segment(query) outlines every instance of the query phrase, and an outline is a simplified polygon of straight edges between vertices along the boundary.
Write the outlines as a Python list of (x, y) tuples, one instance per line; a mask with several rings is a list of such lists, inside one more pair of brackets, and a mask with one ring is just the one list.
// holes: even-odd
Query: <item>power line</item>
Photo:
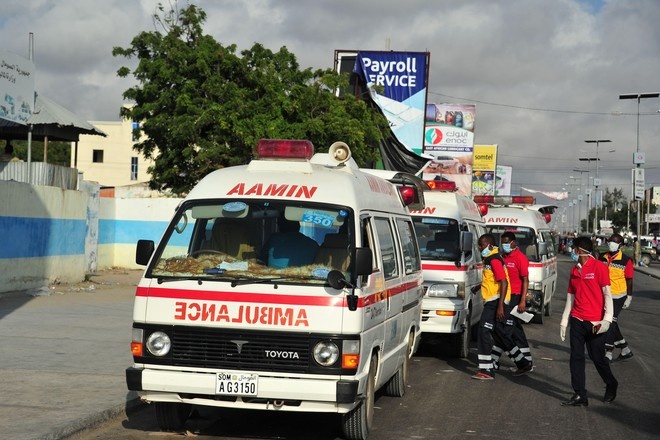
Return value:
[[(554, 109), (531, 107), (497, 103), (462, 97), (458, 97), (441, 93), (428, 91), (428, 94), (440, 96), (464, 102), (470, 102), (501, 107), (512, 108), (532, 111), (547, 112), (559, 113), (592, 115), (615, 116), (637, 116), (637, 113), (618, 112), (600, 112), (582, 111), (570, 110)], [(638, 114), (641, 116), (651, 115), (660, 116), (660, 113), (656, 112), (646, 112)]]

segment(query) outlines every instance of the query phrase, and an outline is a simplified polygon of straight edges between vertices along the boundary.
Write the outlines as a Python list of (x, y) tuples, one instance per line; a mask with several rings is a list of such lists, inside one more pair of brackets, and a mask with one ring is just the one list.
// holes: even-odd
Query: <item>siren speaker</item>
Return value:
[(352, 155), (350, 149), (346, 143), (339, 141), (332, 143), (329, 149), (329, 155), (336, 161), (340, 164), (344, 163), (350, 159)]

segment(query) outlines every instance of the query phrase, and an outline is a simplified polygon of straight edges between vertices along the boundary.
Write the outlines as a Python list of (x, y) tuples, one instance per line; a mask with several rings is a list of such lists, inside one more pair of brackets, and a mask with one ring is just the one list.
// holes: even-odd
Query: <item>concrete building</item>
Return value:
[(107, 134), (105, 138), (89, 135), (81, 135), (77, 147), (72, 143), (71, 152), (71, 167), (76, 168), (82, 173), (81, 179), (88, 181), (96, 182), (102, 187), (140, 186), (151, 179), (146, 169), (154, 162), (150, 160), (145, 160), (143, 156), (133, 149), (133, 144), (139, 140), (133, 138), (133, 121), (125, 119), (118, 121), (89, 121), (93, 125)]

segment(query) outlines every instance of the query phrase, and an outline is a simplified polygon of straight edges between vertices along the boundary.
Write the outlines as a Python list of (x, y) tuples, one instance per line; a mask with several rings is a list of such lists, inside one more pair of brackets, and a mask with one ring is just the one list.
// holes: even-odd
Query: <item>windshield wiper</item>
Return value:
[(187, 280), (197, 281), (199, 285), (201, 285), (203, 280), (198, 277), (193, 277), (187, 276), (183, 277), (171, 276), (157, 276), (157, 283), (160, 284), (167, 282), (178, 281), (189, 281)]

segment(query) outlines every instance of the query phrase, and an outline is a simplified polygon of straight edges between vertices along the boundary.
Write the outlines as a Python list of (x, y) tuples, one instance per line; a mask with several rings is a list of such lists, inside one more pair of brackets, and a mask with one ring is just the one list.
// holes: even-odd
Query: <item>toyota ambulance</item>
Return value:
[(528, 295), (526, 301), (527, 311), (534, 314), (532, 322), (543, 324), (544, 316), (551, 316), (551, 301), (556, 289), (557, 279), (557, 259), (553, 233), (550, 226), (552, 207), (540, 205), (534, 205), (534, 198), (529, 196), (474, 196), (475, 202), (490, 205), (485, 219), (487, 232), (493, 234), (499, 244), (499, 238), (503, 232), (510, 231), (515, 234), (518, 247), (527, 257), (529, 261), (529, 276)]
[(470, 343), (474, 329), (478, 326), (483, 308), (483, 301), (480, 294), (473, 294), (471, 288), (481, 285), (482, 273), (482, 263), (477, 241), (485, 230), (481, 211), (471, 198), (457, 194), (455, 181), (427, 181), (428, 186), (424, 194), (425, 207), (417, 210), (411, 210), (421, 254), (424, 277), (424, 297), (422, 303), (422, 320), (421, 329), (425, 340), (438, 339), (445, 344), (444, 351), (453, 356), (464, 358), (468, 356)]
[(247, 165), (220, 169), (203, 178), (182, 202), (157, 246), (153, 241), (139, 240), (136, 252), (136, 262), (148, 266), (136, 290), (131, 347), (134, 363), (126, 371), (127, 389), (137, 391), (145, 402), (153, 402), (159, 426), (164, 431), (182, 430), (194, 405), (273, 411), (323, 412), (340, 414), (345, 439), (366, 439), (373, 422), (375, 392), (383, 386), (386, 395), (403, 396), (407, 386), (410, 362), (419, 340), (422, 291), (421, 259), (407, 203), (420, 206), (424, 199), (415, 186), (399, 185), (359, 170), (346, 144), (337, 141), (327, 153), (314, 153), (310, 141), (263, 140), (258, 143), (256, 158)]

